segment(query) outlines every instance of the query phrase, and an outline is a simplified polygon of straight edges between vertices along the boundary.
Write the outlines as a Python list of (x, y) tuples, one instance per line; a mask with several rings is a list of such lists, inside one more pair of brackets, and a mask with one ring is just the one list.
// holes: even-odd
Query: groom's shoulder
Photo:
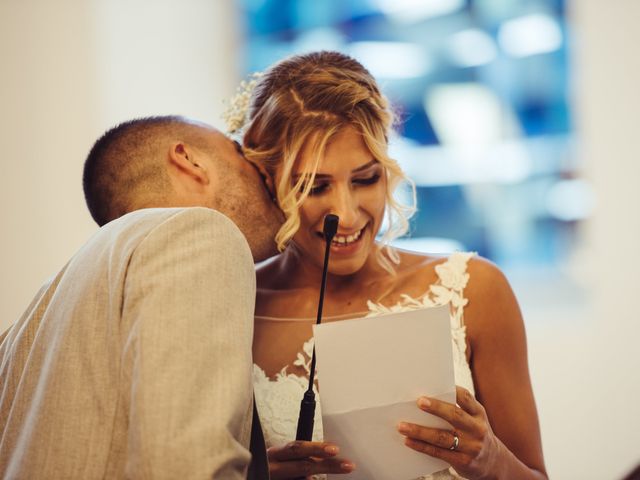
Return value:
[(232, 247), (237, 254), (251, 256), (247, 242), (237, 226), (225, 215), (215, 210), (203, 207), (185, 207), (181, 208), (150, 208), (133, 211), (101, 227), (78, 253), (82, 256), (93, 255), (103, 252), (111, 259), (129, 256), (142, 247), (158, 249), (175, 248), (187, 249), (196, 244), (226, 249)]
[(100, 229), (111, 230), (127, 230), (138, 229), (152, 231), (157, 228), (167, 228), (190, 223), (196, 225), (200, 225), (204, 228), (211, 226), (233, 230), (239, 232), (237, 226), (226, 216), (218, 211), (204, 207), (175, 207), (173, 208), (150, 208), (140, 209), (129, 213), (105, 225)]
[(171, 234), (180, 235), (181, 232), (203, 237), (203, 241), (219, 241), (223, 240), (239, 242), (241, 245), (246, 244), (246, 240), (234, 222), (225, 215), (213, 209), (202, 207), (181, 207), (179, 208), (149, 208), (133, 211), (111, 222), (100, 229), (107, 238), (128, 237), (142, 241), (151, 236), (159, 236)]

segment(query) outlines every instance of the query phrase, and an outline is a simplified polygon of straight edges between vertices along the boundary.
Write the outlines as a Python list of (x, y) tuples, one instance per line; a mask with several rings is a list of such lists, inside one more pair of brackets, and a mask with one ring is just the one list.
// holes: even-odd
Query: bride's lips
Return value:
[[(343, 256), (351, 255), (359, 251), (363, 244), (363, 239), (368, 229), (369, 224), (367, 223), (363, 228), (352, 234), (359, 233), (358, 239), (349, 243), (344, 243), (336, 242), (334, 236), (334, 240), (331, 243), (331, 247), (330, 247), (332, 255), (334, 254), (339, 255), (345, 255)], [(324, 240), (322, 233), (317, 232), (318, 236)], [(335, 237), (341, 236), (350, 236), (338, 233)]]

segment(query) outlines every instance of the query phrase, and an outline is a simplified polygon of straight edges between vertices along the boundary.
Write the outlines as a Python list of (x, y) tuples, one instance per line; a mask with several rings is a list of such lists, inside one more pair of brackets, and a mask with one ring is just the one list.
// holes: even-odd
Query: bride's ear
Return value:
[(175, 142), (170, 145), (168, 154), (169, 168), (175, 173), (184, 178), (185, 174), (189, 178), (201, 184), (206, 185), (210, 183), (210, 173), (205, 166), (200, 163), (195, 149), (183, 142)]

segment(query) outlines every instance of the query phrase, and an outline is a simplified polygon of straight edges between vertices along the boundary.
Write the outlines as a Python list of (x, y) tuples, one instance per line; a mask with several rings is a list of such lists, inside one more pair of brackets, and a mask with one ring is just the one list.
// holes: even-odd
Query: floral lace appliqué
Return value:
[[(254, 364), (253, 373), (253, 380), (254, 390), (267, 446), (283, 444), (295, 439), (298, 419), (296, 414), (299, 410), (304, 393), (308, 388), (308, 379), (313, 349), (313, 338), (304, 343), (302, 351), (298, 353), (293, 365), (304, 368), (306, 376), (299, 376), (292, 373), (287, 373), (289, 366), (285, 366), (273, 379), (269, 378), (261, 367)], [(319, 400), (317, 401), (315, 414), (313, 438), (314, 441), (322, 441), (322, 418)], [(318, 388), (314, 384), (314, 391), (318, 400)]]

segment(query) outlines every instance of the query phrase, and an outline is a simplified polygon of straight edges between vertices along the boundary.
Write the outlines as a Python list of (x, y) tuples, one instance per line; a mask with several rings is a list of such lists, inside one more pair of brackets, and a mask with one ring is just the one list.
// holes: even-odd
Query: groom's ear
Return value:
[(168, 155), (169, 169), (179, 176), (183, 178), (187, 177), (203, 185), (208, 185), (211, 181), (210, 176), (211, 172), (199, 161), (201, 156), (198, 151), (186, 143), (178, 141), (171, 144), (169, 150)]
[(258, 171), (263, 180), (266, 187), (272, 200), (276, 203), (276, 193), (274, 181), (272, 177), (263, 166), (256, 163), (250, 161)]
[(275, 203), (277, 202), (276, 198), (275, 183), (273, 178), (268, 172), (264, 166), (247, 158), (240, 143), (236, 141), (234, 141), (236, 149), (243, 159), (251, 164), (258, 172), (262, 178), (271, 198)]

